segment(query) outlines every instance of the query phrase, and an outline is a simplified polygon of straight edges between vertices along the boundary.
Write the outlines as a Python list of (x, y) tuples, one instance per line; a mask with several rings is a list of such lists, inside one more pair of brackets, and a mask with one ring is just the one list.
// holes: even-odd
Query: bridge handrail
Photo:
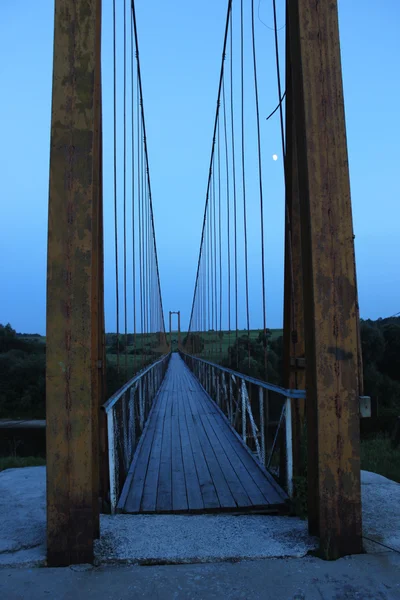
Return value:
[(108, 471), (111, 513), (115, 513), (133, 458), (146, 426), (157, 395), (166, 372), (171, 354), (168, 353), (144, 368), (112, 395), (102, 407), (107, 420)]
[[(284, 476), (279, 472), (280, 483), (285, 486), (289, 496), (293, 494), (292, 425), (292, 402), (304, 401), (306, 397), (305, 390), (290, 390), (255, 378), (181, 351), (181, 357), (193, 372), (207, 393), (217, 405), (219, 409), (252, 454), (256, 456), (262, 468), (270, 469), (278, 447), (284, 444), (284, 450), (280, 451), (281, 457), (285, 456), (285, 471)], [(275, 422), (270, 419), (271, 400), (274, 404), (274, 394), (278, 395), (279, 420)], [(252, 392), (252, 385), (258, 390), (256, 400)], [(275, 429), (271, 440), (271, 427)], [(233, 380), (236, 389), (231, 385)], [(279, 434), (283, 431), (284, 435)]]
[(192, 359), (200, 361), (227, 373), (233, 375), (257, 386), (279, 394), (286, 398), (297, 399), (306, 399), (306, 390), (288, 389), (258, 379), (217, 364), (181, 351), (181, 354), (188, 356)]
[(107, 413), (108, 413), (115, 404), (123, 395), (128, 389), (143, 377), (146, 373), (152, 369), (157, 365), (163, 362), (172, 353), (168, 353), (163, 355), (156, 361), (145, 367), (136, 373), (134, 377), (132, 378), (120, 388), (103, 404), (101, 408)]

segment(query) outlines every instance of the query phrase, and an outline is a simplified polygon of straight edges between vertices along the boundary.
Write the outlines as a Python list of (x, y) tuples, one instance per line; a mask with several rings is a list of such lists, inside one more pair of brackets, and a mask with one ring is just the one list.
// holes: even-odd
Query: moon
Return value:
[(274, 161), (277, 161), (278, 157), (278, 155), (277, 154), (273, 154), (272, 157)]

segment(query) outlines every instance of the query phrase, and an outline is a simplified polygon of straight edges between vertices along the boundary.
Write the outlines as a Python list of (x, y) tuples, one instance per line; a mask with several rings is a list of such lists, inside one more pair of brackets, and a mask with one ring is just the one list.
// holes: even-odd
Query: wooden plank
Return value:
[(99, 181), (98, 138), (95, 131), (99, 101), (98, 68), (100, 60), (99, 43), (97, 32), (101, 9), (99, 0), (55, 0), (53, 83), (50, 160), (47, 279), (46, 372), (47, 468), (47, 565), (62, 566), (77, 563), (91, 563), (93, 559), (94, 517), (96, 512), (94, 503), (97, 496), (98, 476), (94, 477), (93, 451), (98, 445), (93, 441), (98, 432), (93, 421), (92, 373), (94, 345), (97, 336), (92, 334), (92, 327), (97, 327), (99, 322), (92, 322), (92, 286), (93, 264), (92, 218), (96, 192), (94, 183)]
[[(283, 492), (275, 482), (270, 474), (266, 472), (251, 454), (248, 448), (244, 445), (242, 440), (235, 430), (230, 426), (229, 422), (217, 406), (217, 413), (210, 413), (214, 418), (215, 425), (218, 429), (219, 435), (223, 435), (235, 453), (239, 462), (236, 463), (241, 472), (241, 476), (245, 477), (243, 470), (240, 466), (241, 463), (262, 494), (266, 503), (274, 504), (281, 504), (285, 502), (286, 497)], [(215, 404), (203, 390), (203, 395), (200, 397), (203, 404)], [(249, 480), (246, 476), (246, 488), (248, 490)], [(257, 494), (253, 487), (253, 493)]]
[(196, 431), (196, 428), (192, 418), (190, 407), (186, 401), (184, 404), (184, 415), (186, 426), (188, 433), (197, 474), (205, 509), (216, 509), (221, 507), (219, 499), (206, 461), (200, 445)]
[(201, 395), (205, 392), (199, 391), (196, 392), (188, 391), (188, 401), (191, 411), (191, 418), (196, 425), (195, 430), (201, 450), (204, 456), (217, 493), (220, 504), (222, 508), (233, 508), (237, 506), (234, 498), (230, 490), (213, 448), (206, 434), (199, 410), (205, 405), (201, 403)]
[[(244, 483), (245, 487), (255, 500), (257, 505), (262, 504), (271, 504), (276, 505), (284, 503), (285, 499), (282, 495), (278, 493), (276, 488), (277, 484), (270, 481), (271, 475), (267, 476), (245, 446), (241, 438), (220, 415), (215, 415), (213, 425), (218, 433), (231, 446), (231, 451), (235, 457), (235, 466), (238, 470)], [(257, 492), (257, 488), (263, 497), (261, 498)]]
[(156, 510), (158, 485), (160, 469), (163, 432), (164, 423), (166, 408), (168, 401), (169, 392), (164, 388), (159, 396), (158, 410), (154, 417), (155, 421), (154, 429), (154, 433), (149, 461), (145, 479), (143, 493), (140, 508), (140, 512), (153, 512)]
[[(254, 506), (260, 507), (269, 504), (267, 497), (263, 494), (262, 489), (265, 485), (265, 480), (260, 483), (261, 489), (249, 472), (237, 452), (237, 447), (231, 443), (228, 435), (226, 438), (218, 423), (218, 417), (209, 416), (210, 424), (214, 431), (216, 436), (221, 439), (230, 462), (249, 499), (251, 504)], [(226, 424), (222, 423), (223, 426), (226, 430)]]
[(310, 461), (317, 457), (316, 482), (310, 478), (309, 491), (317, 490), (317, 520), (323, 557), (331, 559), (362, 552), (359, 409), (358, 368), (357, 296), (355, 272), (354, 245), (339, 38), (337, 0), (324, 3), (317, 0), (300, 0), (287, 3), (295, 112), (300, 198), (306, 349), (307, 413)]
[(161, 385), (159, 391), (153, 402), (147, 419), (135, 451), (134, 456), (127, 475), (125, 482), (118, 504), (117, 509), (125, 513), (125, 504), (130, 491), (134, 474), (138, 461), (143, 443), (150, 425), (154, 426), (156, 416), (153, 417), (153, 413), (158, 412), (159, 403), (158, 402), (162, 387)]
[(162, 435), (162, 447), (158, 482), (156, 510), (158, 512), (165, 512), (172, 511), (172, 394), (170, 391), (165, 399), (166, 404), (165, 409), (164, 421)]
[[(129, 489), (126, 496), (126, 501), (122, 512), (131, 513), (136, 513), (140, 512), (141, 503), (152, 445), (156, 429), (159, 404), (162, 398), (158, 395), (157, 404), (153, 412), (148, 421), (148, 426), (143, 432), (139, 442), (140, 446), (137, 449), (127, 479), (131, 481)], [(122, 495), (125, 495), (123, 490)]]
[(187, 397), (187, 393), (184, 388), (182, 378), (180, 378), (180, 384), (178, 390), (179, 400), (180, 398), (178, 416), (182, 455), (188, 505), (189, 510), (200, 510), (204, 509), (204, 504), (196, 469), (185, 416), (185, 408), (184, 404)]
[(252, 506), (252, 503), (244, 487), (230, 461), (228, 457), (229, 455), (230, 446), (224, 437), (217, 435), (211, 424), (212, 414), (205, 414), (201, 416), (202, 423), (210, 444), (212, 446), (221, 469), (224, 475), (232, 495), (238, 507)]
[[(269, 507), (268, 494), (273, 505), (284, 503), (281, 496), (275, 503), (274, 489), (251, 455), (235, 435), (229, 424), (223, 420), (219, 410), (202, 389), (200, 385), (178, 356), (173, 356), (159, 395), (158, 411), (152, 417), (153, 436), (148, 452), (140, 453), (139, 457), (135, 454), (136, 470), (141, 473), (138, 486), (132, 482), (129, 498), (136, 491), (135, 512), (181, 512), (190, 511), (262, 508)], [(169, 431), (164, 431), (164, 418), (169, 415)], [(214, 472), (219, 478), (215, 486), (213, 476)], [(127, 501), (124, 512), (131, 512)], [(222, 489), (221, 502), (217, 492)], [(262, 493), (260, 487), (268, 492)]]
[(172, 486), (172, 506), (174, 511), (188, 510), (188, 503), (186, 486), (182, 452), (180, 430), (179, 415), (183, 406), (183, 399), (180, 390), (180, 378), (175, 380), (172, 399)]

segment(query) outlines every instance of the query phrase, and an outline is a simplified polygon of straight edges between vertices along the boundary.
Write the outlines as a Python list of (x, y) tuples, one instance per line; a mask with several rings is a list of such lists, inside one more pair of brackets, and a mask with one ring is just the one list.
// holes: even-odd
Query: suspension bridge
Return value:
[[(279, 46), (277, 11), (273, 1), (276, 80), (266, 83), (258, 48), (263, 31), (256, 27), (254, 2), (229, 0), (221, 40), (220, 70), (208, 171), (205, 175), (204, 217), (199, 226), (200, 244), (189, 324), (175, 349), (166, 330), (156, 236), (157, 215), (153, 209), (152, 184), (145, 109), (135, 4), (123, 0), (56, 0), (51, 140), (48, 242), (46, 409), (47, 431), (47, 553), (49, 566), (93, 562), (93, 541), (101, 535), (99, 513), (265, 513), (267, 518), (289, 511), (299, 476), (307, 481), (309, 532), (320, 537), (321, 555), (330, 559), (362, 551), (361, 522), (359, 420), (363, 396), (356, 279), (337, 10), (336, 1), (296, 0), (286, 2), (285, 48)], [(281, 367), (273, 363), (267, 318), (266, 177), (264, 119), (278, 119), (281, 149), (284, 160), (282, 211), (285, 233), (282, 380), (276, 378)], [(110, 334), (105, 334), (105, 261), (113, 261), (113, 284), (106, 292), (115, 296), (115, 333), (110, 354)], [(112, 37), (112, 78), (106, 82), (113, 109), (105, 111), (102, 36), (105, 26)], [(277, 88), (275, 109), (265, 116), (264, 86)], [(106, 388), (106, 364), (111, 361), (119, 383), (116, 391)], [(112, 123), (112, 145), (105, 148), (103, 130)], [(103, 253), (110, 220), (114, 229), (108, 243), (113, 258)]]

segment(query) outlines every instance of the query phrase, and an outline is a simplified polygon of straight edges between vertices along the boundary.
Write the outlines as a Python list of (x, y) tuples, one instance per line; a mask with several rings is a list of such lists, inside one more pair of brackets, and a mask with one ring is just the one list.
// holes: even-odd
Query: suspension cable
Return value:
[(241, 147), (242, 169), (242, 183), (243, 205), (244, 246), (245, 274), (246, 311), (246, 318), (248, 337), (248, 363), (250, 368), (250, 328), (249, 305), (248, 260), (247, 220), (246, 191), (245, 160), (245, 135), (244, 131), (245, 127), (244, 122), (244, 28), (243, 5), (243, 0), (241, 0), (241, 20), (240, 24), (241, 56)]
[(114, 226), (115, 248), (115, 270), (116, 292), (116, 338), (117, 360), (117, 369), (119, 373), (120, 361), (119, 327), (119, 282), (118, 259), (118, 226), (117, 203), (117, 96), (116, 73), (116, 0), (113, 0), (113, 96), (114, 118)]
[(257, 134), (258, 175), (259, 183), (260, 211), (260, 224), (261, 246), (261, 267), (262, 289), (262, 303), (263, 325), (264, 367), (264, 371), (265, 381), (268, 377), (268, 351), (266, 335), (266, 299), (265, 276), (265, 258), (264, 235), (264, 218), (263, 195), (262, 170), (261, 147), (260, 122), (257, 74), (256, 45), (255, 36), (254, 1), (252, 0), (251, 6), (252, 14), (252, 43), (253, 65), (254, 80), (255, 100), (256, 112)]
[[(203, 243), (205, 231), (206, 218), (208, 203), (212, 169), (214, 154), (214, 142), (212, 145), (209, 172), (207, 186), (206, 198), (203, 221), (200, 246), (194, 290), (191, 313), (189, 321), (189, 331), (190, 331), (192, 320), (193, 319), (194, 305), (199, 274), (201, 254), (201, 250)], [(229, 0), (228, 3), (226, 20), (223, 47), (218, 92), (214, 124), (213, 136), (212, 139), (215, 140), (220, 101), (224, 69), (224, 65), (226, 50), (229, 26), (232, 4), (232, 0)]]

